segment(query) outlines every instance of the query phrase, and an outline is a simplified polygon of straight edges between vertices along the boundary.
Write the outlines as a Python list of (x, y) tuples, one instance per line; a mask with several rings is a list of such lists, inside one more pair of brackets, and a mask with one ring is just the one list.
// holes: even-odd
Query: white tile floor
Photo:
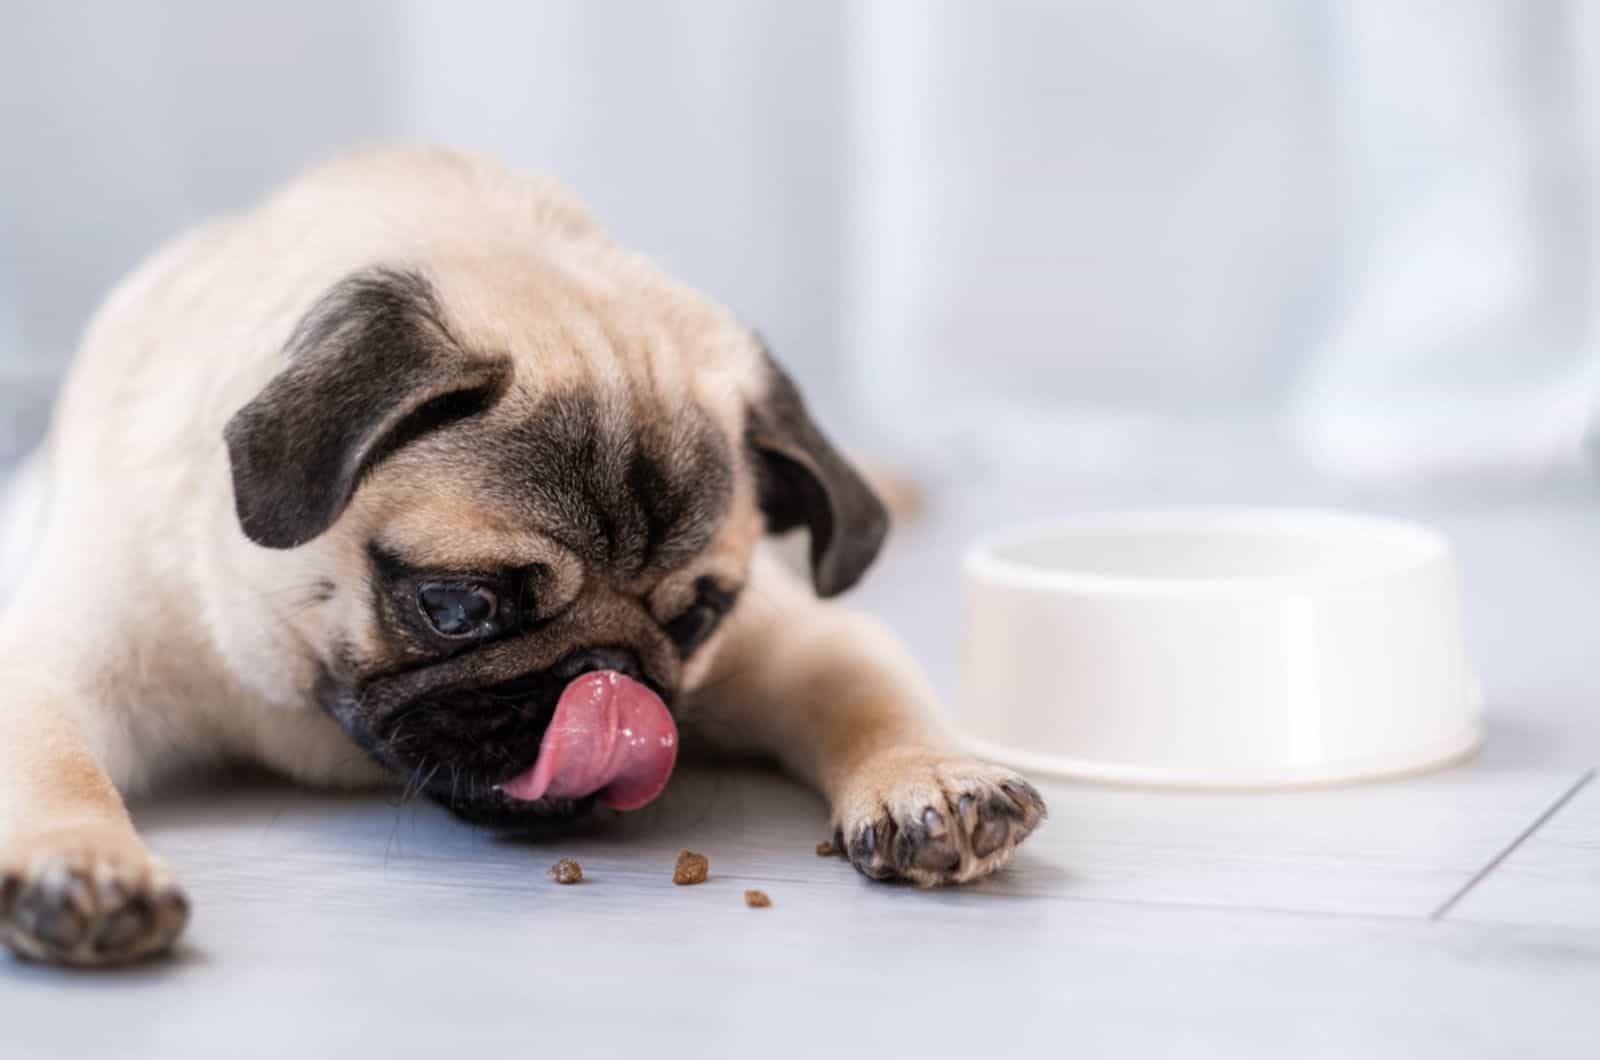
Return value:
[[(1471, 507), (1365, 498), (1366, 506), (1427, 516), (1456, 540), (1466, 569), (1470, 633), (1489, 696), (1491, 742), (1480, 760), (1444, 773), (1380, 785), (1276, 795), (1172, 794), (1046, 782), (1054, 816), (1009, 873), (971, 889), (931, 893), (873, 885), (811, 851), (825, 824), (821, 802), (780, 778), (757, 771), (686, 772), (662, 805), (583, 838), (532, 849), (464, 828), (430, 806), (311, 794), (265, 783), (168, 797), (139, 809), (140, 823), (185, 879), (198, 906), (190, 944), (179, 961), (130, 974), (82, 976), (0, 962), (0, 1056), (649, 1055), (1146, 1055), (1471, 1057), (1600, 1055), (1600, 710), (1594, 609), (1600, 580), (1600, 503), (1584, 500)], [(956, 627), (955, 554), (975, 526), (1082, 501), (1034, 493), (965, 497), (904, 539), (862, 598), (902, 631), (947, 688)], [(709, 853), (714, 879), (698, 889), (670, 884), (671, 853), (687, 845)], [(558, 889), (541, 874), (562, 853), (582, 860), (589, 882)], [(773, 909), (745, 909), (745, 886), (767, 889)]]
[(1557, 803), (1547, 815), (1530, 825), (1528, 834), (1504, 859), (1490, 868), (1448, 913), (1456, 920), (1532, 925), (1566, 926), (1600, 932), (1600, 786), (1594, 783), (1595, 771), (1589, 770), (1573, 785), (1566, 800)]

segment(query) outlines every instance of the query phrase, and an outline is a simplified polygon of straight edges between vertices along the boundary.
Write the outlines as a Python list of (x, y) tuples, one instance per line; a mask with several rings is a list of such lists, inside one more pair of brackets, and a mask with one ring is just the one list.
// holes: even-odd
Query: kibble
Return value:
[(680, 850), (677, 856), (673, 876), (673, 882), (678, 885), (689, 885), (703, 883), (708, 878), (709, 868), (709, 861), (704, 855), (688, 850)]
[(744, 900), (746, 905), (752, 908), (768, 908), (772, 904), (770, 898), (764, 891), (757, 889), (746, 889), (744, 893)]
[(576, 860), (569, 858), (562, 858), (548, 870), (548, 874), (559, 884), (564, 885), (576, 884), (582, 881), (583, 875), (580, 864)]
[(834, 856), (836, 852), (834, 846), (831, 841), (823, 841), (816, 845), (815, 852), (818, 857), (830, 857)]

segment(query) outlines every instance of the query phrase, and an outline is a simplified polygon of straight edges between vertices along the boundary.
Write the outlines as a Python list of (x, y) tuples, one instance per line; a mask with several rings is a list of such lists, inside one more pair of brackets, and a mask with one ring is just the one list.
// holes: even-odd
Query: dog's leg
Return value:
[(138, 837), (117, 790), (89, 748), (72, 714), (70, 692), (27, 677), (24, 665), (11, 658), (0, 662), (7, 686), (0, 694), (0, 937), (14, 952), (29, 958), (78, 965), (99, 965), (133, 961), (168, 949), (181, 932), (189, 916), (187, 899)]
[(769, 556), (758, 553), (748, 584), (710, 672), (693, 699), (690, 721), (709, 744), (725, 751), (772, 754), (790, 771), (818, 788), (830, 802), (836, 841), (859, 871), (875, 879), (904, 879), (926, 886), (977, 879), (1006, 863), (1018, 845), (1046, 815), (1040, 794), (1015, 772), (977, 760), (956, 750), (940, 724), (931, 689), (900, 645), (874, 621), (814, 598), (809, 588)]

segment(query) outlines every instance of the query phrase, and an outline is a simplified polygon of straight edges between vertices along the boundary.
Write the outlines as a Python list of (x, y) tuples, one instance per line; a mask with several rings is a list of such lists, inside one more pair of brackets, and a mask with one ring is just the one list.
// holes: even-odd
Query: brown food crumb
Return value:
[(708, 878), (709, 862), (705, 856), (688, 850), (681, 850), (677, 856), (673, 876), (673, 882), (678, 885), (702, 884)]
[(766, 893), (758, 889), (747, 889), (744, 893), (744, 899), (747, 906), (754, 908), (766, 908), (771, 906), (771, 900)]
[(822, 857), (832, 857), (835, 853), (835, 849), (831, 841), (824, 841), (817, 844), (815, 850), (817, 856)]
[(562, 858), (548, 870), (548, 874), (553, 877), (558, 884), (567, 885), (579, 883), (583, 877), (581, 866), (576, 860), (569, 858)]

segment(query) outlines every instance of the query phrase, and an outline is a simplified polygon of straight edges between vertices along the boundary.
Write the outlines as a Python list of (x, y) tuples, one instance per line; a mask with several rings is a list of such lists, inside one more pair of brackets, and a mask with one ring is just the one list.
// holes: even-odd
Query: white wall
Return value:
[(1487, 469), (1537, 475), (1574, 460), (1595, 384), (1594, 166), (1596, 17), (1585, 4), (1504, 0), (1398, 6), (1375, 0), (1296, 4), (927, 0), (625, 3), (286, 0), (268, 8), (166, 0), (123, 5), (10, 0), (0, 12), (0, 87), (10, 163), (0, 173), (0, 442), (36, 431), (27, 377), (53, 379), (94, 300), (149, 247), (194, 217), (241, 206), (299, 165), (351, 143), (401, 134), (486, 148), (555, 172), (593, 203), (617, 234), (727, 302), (767, 335), (831, 419), (857, 439), (994, 471), (1024, 463), (1111, 475), (1134, 471), (1202, 437), (1278, 435), (1327, 468), (1365, 475)]
[(403, 35), (395, 68), (396, 101), (404, 133), (497, 151), (526, 166), (551, 169), (583, 195), (617, 236), (648, 253), (680, 277), (713, 293), (760, 330), (821, 403), (837, 408), (846, 398), (839, 375), (844, 331), (841, 306), (850, 287), (851, 234), (846, 228), (852, 173), (844, 149), (852, 119), (847, 49), (851, 3), (768, 4), (718, 0), (649, 4), (446, 4), (412, 0), (404, 5)]

